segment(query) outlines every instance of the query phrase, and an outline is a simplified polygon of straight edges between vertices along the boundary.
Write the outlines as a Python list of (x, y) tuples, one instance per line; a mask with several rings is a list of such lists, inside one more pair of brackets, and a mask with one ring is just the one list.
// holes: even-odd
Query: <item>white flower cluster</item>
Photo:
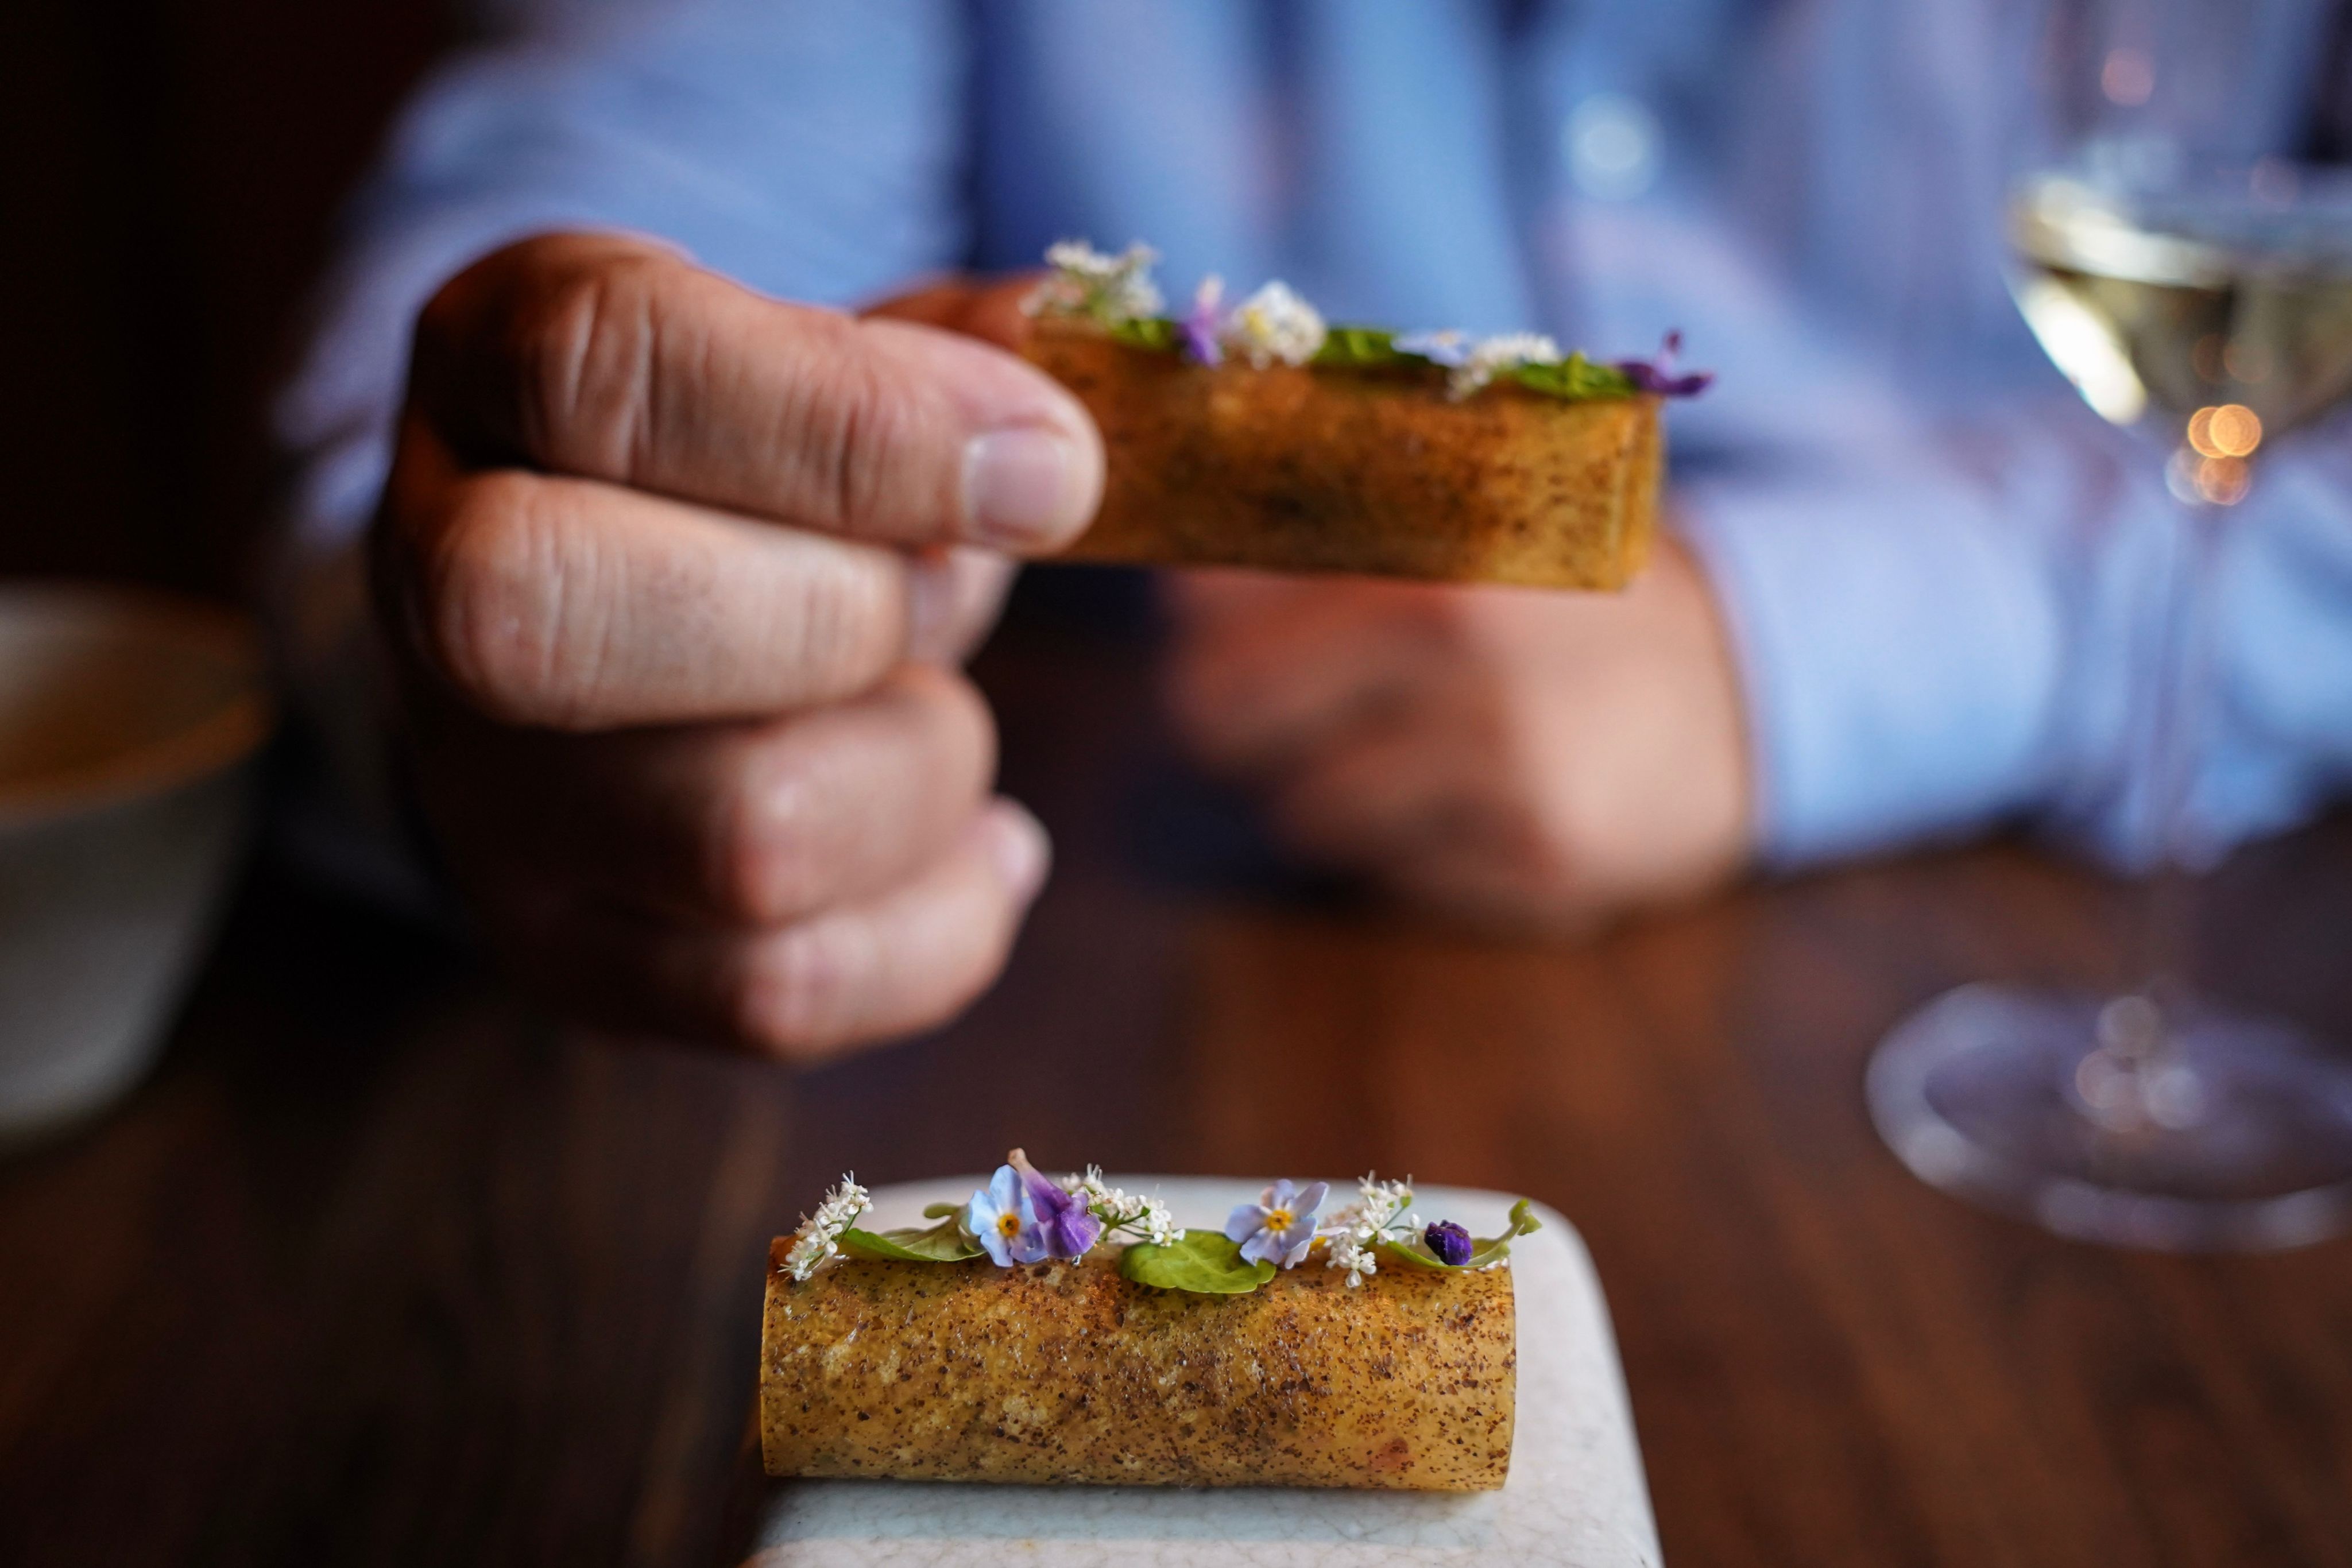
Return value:
[(869, 1207), (868, 1191), (857, 1184), (851, 1174), (845, 1174), (840, 1183), (829, 1191), (814, 1215), (804, 1217), (782, 1269), (795, 1282), (805, 1281), (824, 1262), (838, 1252), (835, 1238)]
[(1328, 336), (1327, 325), (1315, 308), (1278, 279), (1265, 284), (1229, 315), (1219, 332), (1223, 348), (1246, 359), (1256, 369), (1264, 370), (1277, 361), (1293, 366), (1304, 366), (1320, 350)]
[(1099, 1166), (1090, 1165), (1082, 1175), (1066, 1176), (1062, 1185), (1066, 1191), (1086, 1196), (1090, 1211), (1109, 1228), (1132, 1228), (1145, 1240), (1160, 1247), (1171, 1244), (1182, 1235), (1165, 1203), (1157, 1197), (1130, 1194), (1104, 1183)]
[(1030, 314), (1087, 316), (1108, 326), (1159, 315), (1165, 302), (1150, 272), (1159, 257), (1155, 250), (1138, 242), (1116, 257), (1097, 251), (1084, 241), (1069, 240), (1053, 244), (1045, 255), (1052, 272), (1024, 304)]
[(1472, 395), (1490, 382), (1498, 374), (1530, 364), (1556, 364), (1564, 357), (1555, 341), (1548, 336), (1531, 333), (1514, 333), (1483, 339), (1471, 345), (1462, 361), (1448, 371), (1448, 396), (1457, 400)]
[(1409, 1212), (1413, 1197), (1411, 1180), (1381, 1182), (1369, 1172), (1360, 1182), (1360, 1201), (1335, 1213), (1324, 1234), (1328, 1238), (1327, 1267), (1346, 1270), (1348, 1288), (1359, 1287), (1364, 1278), (1376, 1273), (1378, 1243), (1401, 1228), (1407, 1235), (1419, 1228), (1417, 1217)]

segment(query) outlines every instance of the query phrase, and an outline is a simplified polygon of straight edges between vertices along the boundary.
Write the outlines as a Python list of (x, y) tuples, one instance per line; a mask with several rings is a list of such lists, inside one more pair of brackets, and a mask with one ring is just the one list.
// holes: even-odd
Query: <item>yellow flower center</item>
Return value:
[(1265, 1224), (1266, 1228), (1275, 1231), (1286, 1231), (1292, 1228), (1295, 1222), (1293, 1211), (1287, 1208), (1277, 1207), (1265, 1210)]
[(1000, 1236), (1008, 1239), (1017, 1237), (1021, 1229), (1021, 1219), (1016, 1212), (1007, 1211), (1000, 1214), (995, 1227)]

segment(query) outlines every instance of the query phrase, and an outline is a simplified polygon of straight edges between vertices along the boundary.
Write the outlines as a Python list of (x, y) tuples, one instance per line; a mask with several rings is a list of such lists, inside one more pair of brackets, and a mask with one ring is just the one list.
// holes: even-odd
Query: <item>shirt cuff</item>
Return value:
[(2049, 567), (2032, 539), (2005, 527), (1986, 497), (1934, 484), (1927, 459), (1911, 470), (1784, 486), (1704, 485), (1677, 495), (1681, 530), (1710, 576), (1741, 666), (1748, 716), (1758, 852), (1768, 863), (1790, 868), (1918, 839), (1966, 833), (2029, 805), (2047, 784), (2050, 730), (2064, 660), (2064, 627)]

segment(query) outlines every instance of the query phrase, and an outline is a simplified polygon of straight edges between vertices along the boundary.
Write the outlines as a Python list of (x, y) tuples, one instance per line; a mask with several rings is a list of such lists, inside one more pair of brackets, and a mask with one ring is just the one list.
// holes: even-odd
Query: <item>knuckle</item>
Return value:
[(515, 315), (509, 351), (516, 389), (516, 411), (525, 448), (548, 465), (616, 478), (633, 476), (649, 437), (656, 398), (656, 373), (665, 318), (661, 301), (675, 265), (660, 257), (631, 255), (606, 257), (564, 269), (531, 293)]
[(561, 544), (562, 527), (544, 483), (524, 473), (495, 472), (469, 480), (450, 513), (425, 544), (421, 570), (426, 654), (459, 694), (497, 718), (562, 721), (569, 704), (558, 674), (594, 678), (576, 656), (563, 619), (573, 566)]
[(720, 917), (744, 925), (765, 927), (816, 909), (826, 892), (814, 781), (798, 759), (786, 758), (746, 766), (726, 788), (720, 808), (720, 823), (715, 837), (710, 882)]
[(928, 752), (943, 774), (961, 779), (969, 771), (982, 783), (994, 777), (998, 739), (992, 711), (977, 686), (961, 674), (929, 665), (907, 665), (897, 678), (914, 699)]
[(846, 921), (820, 921), (796, 927), (771, 939), (747, 972), (737, 1010), (737, 1031), (756, 1045), (779, 1054), (794, 1055), (820, 1051), (847, 1040), (860, 985), (869, 966), (860, 961), (857, 924)]
[(782, 413), (782, 442), (803, 478), (807, 500), (817, 525), (839, 532), (862, 532), (887, 512), (890, 489), (900, 480), (919, 441), (925, 417), (908, 387), (885, 374), (874, 356), (865, 350), (857, 323), (811, 311), (803, 325), (809, 337), (808, 373), (800, 379)]
[(882, 557), (830, 553), (808, 561), (795, 573), (790, 621), (779, 630), (791, 667), (798, 671), (812, 697), (840, 697), (868, 688), (898, 661), (907, 635), (906, 591), (903, 565)]

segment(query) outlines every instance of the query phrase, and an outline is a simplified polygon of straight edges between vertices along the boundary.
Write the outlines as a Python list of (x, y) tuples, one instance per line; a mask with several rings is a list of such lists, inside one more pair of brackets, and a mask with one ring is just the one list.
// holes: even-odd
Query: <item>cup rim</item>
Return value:
[(273, 730), (276, 716), (259, 633), (251, 618), (232, 609), (176, 592), (141, 585), (50, 580), (0, 582), (0, 617), (31, 609), (73, 623), (125, 628), (225, 664), (239, 678), (236, 690), (185, 725), (85, 764), (44, 773), (13, 785), (0, 781), (0, 831), (39, 824), (164, 793), (226, 770), (252, 756)]

